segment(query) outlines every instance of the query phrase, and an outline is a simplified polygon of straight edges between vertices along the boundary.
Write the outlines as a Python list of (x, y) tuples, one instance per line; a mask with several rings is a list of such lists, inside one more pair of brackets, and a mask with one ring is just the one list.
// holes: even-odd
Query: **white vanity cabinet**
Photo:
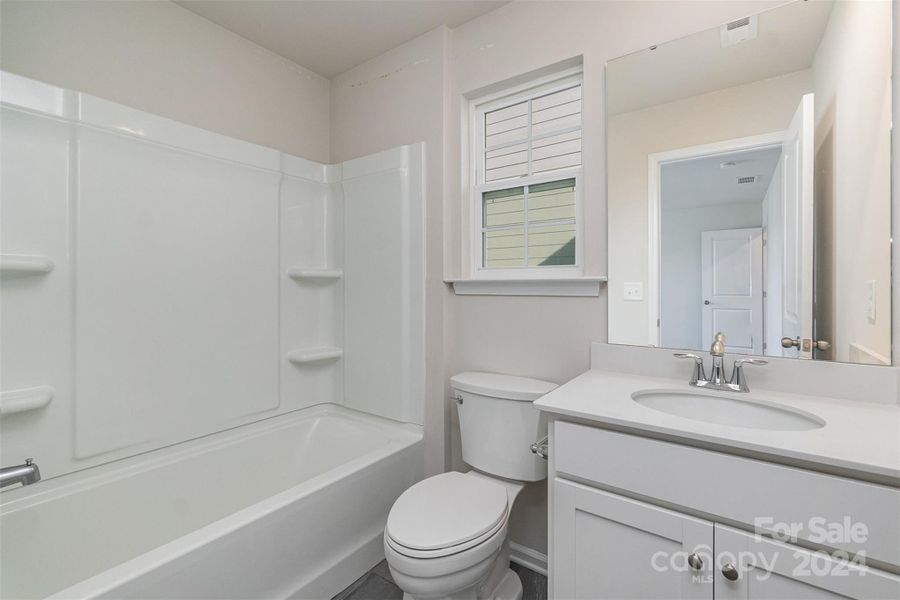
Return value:
[[(554, 420), (551, 426), (550, 594), (555, 599), (754, 599), (790, 600), (840, 598), (900, 599), (900, 576), (865, 564), (870, 561), (900, 572), (900, 489), (636, 435)], [(780, 523), (793, 524), (794, 535), (777, 539), (753, 532), (778, 533)], [(827, 525), (844, 528), (827, 539), (821, 539)]]
[[(868, 567), (857, 562), (835, 558), (822, 551), (815, 552), (795, 545), (779, 542), (726, 526), (715, 524), (715, 552), (718, 560), (715, 566), (715, 598), (723, 600), (738, 600), (775, 599), (788, 600), (853, 598), (868, 599), (900, 599), (900, 577)], [(735, 556), (733, 567), (739, 577), (731, 582), (723, 573), (723, 566)]]
[[(554, 482), (554, 516), (553, 597), (560, 599), (611, 599), (642, 598), (709, 600), (713, 599), (713, 580), (709, 557), (713, 553), (714, 523), (557, 478)], [(679, 556), (684, 567), (688, 556), (700, 561), (697, 569), (669, 569), (670, 558)]]

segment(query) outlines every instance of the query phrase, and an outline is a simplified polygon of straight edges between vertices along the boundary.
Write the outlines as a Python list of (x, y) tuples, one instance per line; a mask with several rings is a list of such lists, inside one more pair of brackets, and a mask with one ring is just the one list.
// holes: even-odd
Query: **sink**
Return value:
[(632, 399), (639, 404), (654, 410), (689, 419), (723, 425), (747, 428), (788, 431), (814, 430), (825, 426), (824, 420), (810, 413), (762, 400), (740, 396), (736, 393), (713, 393), (673, 390), (643, 390), (632, 393)]

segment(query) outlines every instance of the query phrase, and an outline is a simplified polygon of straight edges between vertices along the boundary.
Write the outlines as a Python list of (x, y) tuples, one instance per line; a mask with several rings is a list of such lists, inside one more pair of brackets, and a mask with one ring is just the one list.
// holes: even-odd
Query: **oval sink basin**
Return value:
[(813, 414), (776, 404), (740, 396), (736, 393), (704, 393), (688, 391), (653, 390), (642, 390), (632, 394), (632, 400), (651, 409), (677, 416), (694, 420), (723, 425), (757, 429), (792, 431), (817, 429), (825, 426), (825, 421)]

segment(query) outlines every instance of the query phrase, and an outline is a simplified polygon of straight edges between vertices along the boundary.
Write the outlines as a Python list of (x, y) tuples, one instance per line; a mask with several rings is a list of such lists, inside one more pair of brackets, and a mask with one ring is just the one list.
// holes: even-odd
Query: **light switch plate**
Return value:
[(643, 282), (624, 282), (624, 290), (623, 299), (626, 301), (643, 301)]

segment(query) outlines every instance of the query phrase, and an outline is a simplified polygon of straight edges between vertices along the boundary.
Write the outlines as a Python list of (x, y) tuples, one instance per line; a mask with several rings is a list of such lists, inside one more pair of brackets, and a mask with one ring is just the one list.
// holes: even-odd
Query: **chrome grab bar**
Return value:
[(544, 436), (543, 438), (531, 444), (530, 448), (531, 452), (541, 458), (547, 460), (549, 457), (549, 447), (548, 436)]

